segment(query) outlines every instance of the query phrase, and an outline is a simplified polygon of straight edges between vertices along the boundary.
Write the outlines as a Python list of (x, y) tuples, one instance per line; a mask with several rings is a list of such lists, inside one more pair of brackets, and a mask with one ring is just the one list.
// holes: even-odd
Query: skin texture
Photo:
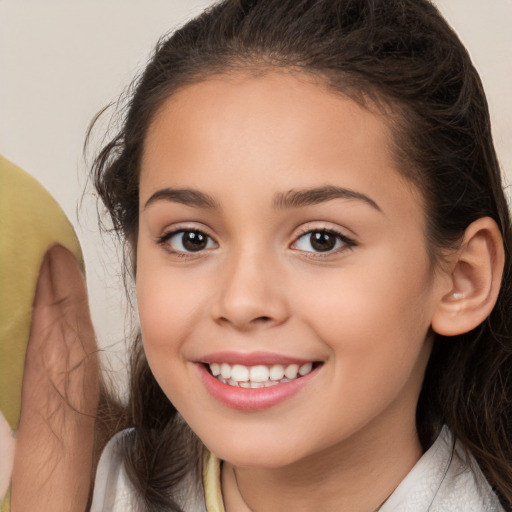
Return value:
[(63, 247), (58, 245), (48, 250), (41, 267), (35, 295), (31, 329), (26, 355), (22, 393), (21, 418), (17, 434), (11, 493), (11, 508), (12, 512), (53, 511), (86, 510), (91, 481), (94, 432), (94, 421), (98, 399), (98, 371), (97, 348), (89, 311), (84, 277), (73, 254)]
[[(182, 89), (164, 104), (148, 131), (140, 179), (140, 221), (137, 246), (137, 289), (140, 320), (147, 359), (160, 386), (208, 448), (224, 461), (223, 492), (227, 511), (330, 510), (372, 511), (385, 500), (422, 454), (415, 427), (415, 409), (431, 347), (430, 327), (439, 305), (453, 287), (449, 272), (434, 270), (427, 255), (423, 206), (418, 191), (399, 174), (389, 149), (390, 135), (382, 114), (373, 112), (298, 75), (271, 73), (260, 76), (236, 75), (214, 78)], [(198, 368), (206, 355), (223, 351), (239, 354), (263, 352), (323, 363), (302, 390), (275, 406), (250, 412), (232, 409), (212, 397), (203, 385)], [(302, 206), (275, 206), (275, 195), (326, 186), (341, 187), (366, 197), (337, 198)], [(159, 244), (159, 240), (168, 233), (186, 229), (203, 231), (210, 239), (204, 251), (185, 253), (178, 235)], [(354, 241), (351, 245), (339, 239), (335, 250), (320, 254), (312, 249), (306, 232), (328, 229)], [(208, 195), (214, 204), (207, 207), (161, 196), (147, 202), (155, 193), (167, 188), (196, 190)]]

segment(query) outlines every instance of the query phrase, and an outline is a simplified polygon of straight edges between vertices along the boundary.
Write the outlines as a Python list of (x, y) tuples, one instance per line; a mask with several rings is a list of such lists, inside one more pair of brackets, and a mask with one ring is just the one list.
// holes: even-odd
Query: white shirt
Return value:
[(455, 449), (452, 454), (453, 441), (449, 429), (445, 426), (435, 442), (420, 459), (381, 508), (378, 512), (504, 512), (504, 509), (472, 456), (467, 452), (458, 440), (455, 444)]
[[(451, 434), (448, 428), (444, 427), (436, 441), (420, 459), (380, 509), (379, 512), (505, 512), (498, 499), (472, 456), (468, 454), (461, 443), (457, 441), (454, 448)], [(121, 443), (126, 431), (117, 434), (109, 441), (101, 457), (97, 472), (91, 512), (126, 512), (143, 510), (125, 471), (121, 459)], [(177, 497), (185, 512), (223, 512), (223, 503), (214, 504), (212, 509), (206, 510), (203, 492), (191, 491), (192, 485), (184, 483), (182, 495)], [(220, 471), (216, 477), (220, 478)]]

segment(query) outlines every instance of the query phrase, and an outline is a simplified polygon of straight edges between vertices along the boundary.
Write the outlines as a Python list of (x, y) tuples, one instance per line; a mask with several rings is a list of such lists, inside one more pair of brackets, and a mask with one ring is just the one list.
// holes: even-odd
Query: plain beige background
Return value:
[[(84, 250), (92, 314), (100, 345), (108, 348), (113, 366), (118, 369), (123, 360), (126, 319), (126, 309), (118, 259), (115, 249), (98, 235), (94, 198), (87, 192), (78, 215), (77, 210), (86, 182), (87, 167), (82, 151), (87, 126), (96, 112), (117, 98), (146, 60), (158, 38), (198, 12), (211, 2), (206, 0), (0, 0), (0, 153), (37, 178), (56, 198), (75, 226)], [(437, 4), (466, 44), (481, 75), (489, 100), (498, 155), (509, 182), (512, 182), (512, 93), (512, 0), (436, 0)]]

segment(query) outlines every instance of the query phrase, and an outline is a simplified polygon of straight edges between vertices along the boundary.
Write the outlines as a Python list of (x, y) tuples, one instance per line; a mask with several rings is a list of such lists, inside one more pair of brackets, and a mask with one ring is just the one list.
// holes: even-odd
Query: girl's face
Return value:
[(137, 250), (137, 292), (141, 326), (148, 362), (160, 386), (205, 445), (221, 458), (239, 466), (280, 467), (317, 454), (357, 451), (363, 445), (367, 451), (398, 433), (415, 443), (415, 409), (430, 349), (429, 330), (436, 304), (447, 291), (446, 275), (432, 269), (426, 250), (424, 211), (418, 191), (399, 174), (390, 150), (390, 135), (382, 115), (370, 112), (352, 101), (298, 75), (271, 73), (258, 77), (236, 75), (217, 77), (182, 89), (165, 103), (148, 131), (140, 179), (140, 221)]

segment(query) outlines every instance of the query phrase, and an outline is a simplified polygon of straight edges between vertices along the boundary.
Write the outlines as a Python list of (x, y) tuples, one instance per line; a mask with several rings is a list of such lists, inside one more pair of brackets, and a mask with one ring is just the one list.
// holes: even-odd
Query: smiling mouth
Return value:
[(309, 374), (323, 363), (317, 362), (309, 362), (302, 364), (291, 364), (285, 365), (275, 364), (270, 366), (264, 365), (247, 366), (239, 364), (232, 365), (227, 363), (210, 363), (205, 365), (210, 374), (220, 382), (229, 386), (254, 389), (255, 388), (264, 388), (295, 381)]

